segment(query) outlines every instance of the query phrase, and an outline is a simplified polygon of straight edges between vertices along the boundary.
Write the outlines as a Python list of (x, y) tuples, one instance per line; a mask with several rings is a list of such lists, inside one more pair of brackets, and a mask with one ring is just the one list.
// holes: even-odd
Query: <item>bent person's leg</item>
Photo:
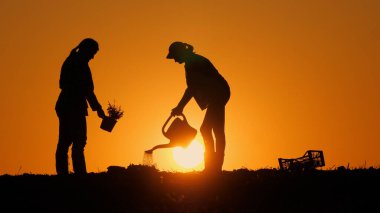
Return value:
[(225, 106), (224, 102), (216, 102), (209, 104), (209, 105), (207, 109), (209, 113), (209, 121), (210, 125), (215, 137), (215, 152), (213, 160), (214, 164), (214, 170), (217, 171), (222, 171), (222, 169), (224, 161), (224, 152), (226, 145), (226, 137), (224, 132), (225, 114)]
[(208, 108), (206, 112), (205, 117), (200, 129), (203, 139), (205, 148), (204, 159), (204, 169), (205, 171), (209, 171), (213, 170), (214, 166), (214, 157), (215, 153), (214, 140), (212, 134), (212, 125), (213, 113), (212, 109)]
[(224, 162), (225, 150), (226, 143), (225, 130), (225, 106), (223, 105), (218, 105), (213, 107), (214, 113), (212, 114), (216, 117), (213, 118), (213, 130), (215, 137), (215, 169), (218, 171), (222, 171), (222, 167)]

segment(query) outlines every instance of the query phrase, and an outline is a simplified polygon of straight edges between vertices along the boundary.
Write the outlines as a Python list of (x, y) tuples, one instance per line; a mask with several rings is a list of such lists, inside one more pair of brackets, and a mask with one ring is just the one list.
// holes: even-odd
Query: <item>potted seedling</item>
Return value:
[(108, 104), (107, 110), (108, 114), (109, 115), (104, 118), (103, 119), (100, 128), (101, 126), (101, 129), (111, 132), (115, 125), (118, 119), (120, 119), (123, 115), (124, 113), (120, 106), (116, 106), (115, 104), (111, 104), (109, 101)]

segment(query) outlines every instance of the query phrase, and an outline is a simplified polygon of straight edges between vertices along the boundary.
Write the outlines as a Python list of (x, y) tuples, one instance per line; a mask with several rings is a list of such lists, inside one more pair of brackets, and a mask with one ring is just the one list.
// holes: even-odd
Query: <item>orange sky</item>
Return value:
[[(0, 174), (38, 173), (43, 174), (55, 174), (54, 157), (58, 134), (58, 121), (53, 107), (59, 93), (58, 83), (61, 65), (71, 50), (85, 37), (92, 37), (100, 43), (100, 51), (90, 63), (98, 99), (106, 109), (107, 101), (115, 100), (125, 111), (124, 117), (119, 121), (111, 134), (100, 129), (100, 119), (91, 111), (88, 118), (88, 142), (85, 152), (89, 172), (105, 171), (109, 165), (125, 166), (142, 163), (143, 151), (158, 143), (168, 143), (167, 139), (161, 134), (161, 127), (173, 107), (178, 103), (186, 86), (183, 66), (165, 58), (169, 44), (174, 41), (183, 41), (193, 45), (196, 52), (210, 59), (231, 86), (232, 95), (226, 109), (226, 127), (227, 143), (224, 169), (231, 170), (244, 167), (252, 169), (278, 167), (278, 157), (300, 157), (307, 149), (319, 149), (324, 151), (327, 169), (350, 163), (350, 167), (380, 166), (380, 73), (380, 1), (362, 0), (358, 1), (336, 0), (309, 1), (297, 0), (287, 1), (223, 0), (217, 1), (205, 0), (183, 1), (162, 0), (64, 1), (34, 0), (1, 0), (0, 5), (0, 76), (1, 119), (0, 124)], [(174, 171), (178, 169), (171, 158), (169, 150), (157, 151), (154, 157), (160, 169)], [(204, 114), (192, 100), (184, 110), (191, 125), (199, 128)]]

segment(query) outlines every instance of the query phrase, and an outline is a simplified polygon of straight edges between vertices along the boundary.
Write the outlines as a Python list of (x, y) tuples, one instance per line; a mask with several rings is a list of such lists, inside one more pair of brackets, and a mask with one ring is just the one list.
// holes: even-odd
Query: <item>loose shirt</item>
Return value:
[(230, 93), (230, 89), (227, 82), (209, 60), (206, 58), (197, 54), (195, 54), (185, 63), (186, 80), (188, 88), (198, 105), (202, 110), (206, 108), (210, 103), (215, 102), (222, 101), (228, 97)]
[(87, 100), (92, 110), (96, 111), (101, 108), (101, 106), (98, 101), (94, 93), (94, 86), (91, 71), (88, 65), (88, 62), (84, 60), (76, 53), (69, 56), (62, 65), (59, 83), (59, 85), (61, 92), (57, 101), (55, 108), (58, 114), (67, 113), (72, 114), (83, 115), (87, 116), (88, 114), (87, 109), (88, 107)]

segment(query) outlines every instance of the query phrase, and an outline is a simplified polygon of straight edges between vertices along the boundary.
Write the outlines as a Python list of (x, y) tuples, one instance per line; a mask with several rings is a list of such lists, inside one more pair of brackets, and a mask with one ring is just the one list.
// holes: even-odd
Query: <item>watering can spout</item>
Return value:
[(174, 146), (181, 146), (185, 147), (190, 144), (195, 137), (197, 133), (197, 130), (189, 125), (185, 115), (181, 114), (180, 117), (184, 118), (182, 119), (178, 118), (178, 117), (173, 120), (167, 130), (165, 130), (169, 122), (173, 116), (171, 114), (164, 124), (162, 128), (162, 132), (164, 136), (170, 140), (170, 144)]

